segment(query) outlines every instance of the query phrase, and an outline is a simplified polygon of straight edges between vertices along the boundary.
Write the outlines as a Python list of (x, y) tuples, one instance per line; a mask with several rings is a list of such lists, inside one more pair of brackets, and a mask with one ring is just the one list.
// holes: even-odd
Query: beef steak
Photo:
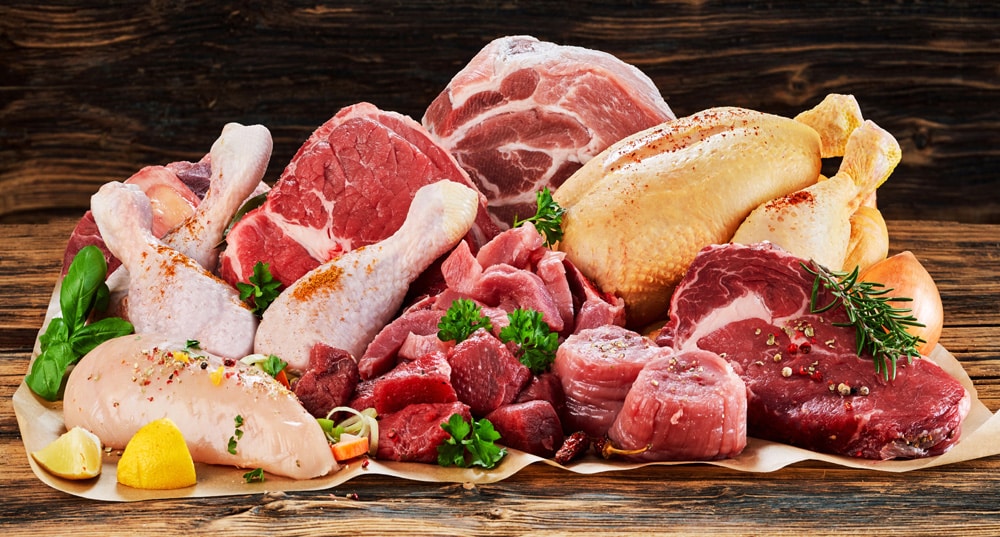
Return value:
[[(434, 141), (419, 123), (401, 114), (380, 110), (370, 103), (359, 103), (343, 109), (316, 130), (296, 153), (261, 206), (249, 212), (232, 228), (227, 237), (227, 246), (221, 257), (220, 275), (232, 284), (248, 280), (257, 261), (267, 262), (273, 276), (287, 286), (316, 266), (345, 252), (383, 240), (400, 228), (415, 193), (420, 187), (442, 180), (450, 180), (475, 188), (468, 176), (451, 156)], [(470, 236), (473, 247), (483, 244), (497, 232), (485, 211), (486, 198), (481, 195), (481, 210)]]
[[(767, 243), (754, 245), (713, 245), (701, 250), (673, 294), (669, 320), (656, 340), (680, 353), (702, 348), (726, 357), (746, 383), (748, 398), (748, 434), (823, 452), (873, 459), (913, 458), (943, 453), (958, 441), (962, 420), (970, 408), (971, 394), (930, 359), (899, 360), (895, 378), (887, 381), (875, 368), (870, 354), (856, 355), (854, 328), (834, 324), (848, 322), (844, 308), (835, 308), (823, 314), (811, 314), (810, 301), (814, 277), (803, 268), (801, 260)], [(826, 305), (833, 297), (824, 290), (818, 302)]]

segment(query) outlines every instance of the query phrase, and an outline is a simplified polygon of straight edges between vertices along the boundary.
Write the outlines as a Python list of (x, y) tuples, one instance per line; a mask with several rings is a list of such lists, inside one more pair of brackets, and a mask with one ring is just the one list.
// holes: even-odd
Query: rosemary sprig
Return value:
[(566, 210), (553, 200), (549, 187), (545, 187), (536, 194), (537, 209), (534, 216), (521, 220), (516, 217), (512, 227), (517, 227), (526, 222), (532, 222), (540, 233), (545, 237), (545, 244), (551, 246), (561, 240), (563, 236), (561, 225), (563, 216)]
[[(877, 374), (881, 373), (886, 380), (895, 379), (898, 359), (905, 355), (908, 364), (915, 357), (920, 357), (916, 347), (925, 340), (906, 331), (909, 326), (920, 327), (925, 326), (910, 314), (911, 309), (894, 307), (890, 302), (911, 302), (912, 298), (887, 296), (891, 290), (880, 283), (859, 280), (859, 271), (857, 267), (850, 273), (830, 270), (814, 262), (815, 270), (805, 263), (801, 263), (804, 269), (815, 276), (811, 296), (810, 308), (813, 313), (823, 313), (839, 305), (843, 306), (850, 322), (833, 324), (839, 326), (855, 327), (857, 351), (859, 357), (866, 350), (872, 354)], [(829, 290), (834, 297), (830, 303), (823, 306), (817, 306), (821, 286)]]

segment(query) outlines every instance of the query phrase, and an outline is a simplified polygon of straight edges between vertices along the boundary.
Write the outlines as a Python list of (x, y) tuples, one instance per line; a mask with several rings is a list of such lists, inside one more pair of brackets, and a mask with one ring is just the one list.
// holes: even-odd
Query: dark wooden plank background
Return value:
[(276, 140), (268, 180), (273, 180), (312, 130), (344, 106), (363, 100), (419, 119), (428, 103), (486, 42), (501, 35), (527, 33), (544, 40), (601, 49), (634, 64), (652, 77), (678, 116), (719, 105), (738, 105), (789, 116), (811, 106), (831, 91), (856, 94), (865, 114), (898, 137), (905, 153), (900, 167), (880, 191), (880, 205), (888, 219), (952, 220), (973, 223), (1000, 223), (1000, 5), (993, 1), (802, 2), (670, 1), (371, 1), (358, 2), (284, 1), (213, 2), (205, 1), (66, 1), (41, 5), (13, 0), (0, 7), (0, 222), (30, 222), (59, 213), (80, 214), (100, 182), (126, 178), (144, 165), (201, 158), (227, 121), (266, 124)]

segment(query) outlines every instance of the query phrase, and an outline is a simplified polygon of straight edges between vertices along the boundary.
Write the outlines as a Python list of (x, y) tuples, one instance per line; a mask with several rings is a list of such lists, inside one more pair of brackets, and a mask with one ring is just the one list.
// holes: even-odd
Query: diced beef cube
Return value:
[(384, 416), (380, 419), (377, 458), (386, 460), (433, 463), (437, 461), (437, 447), (451, 436), (440, 426), (448, 421), (451, 415), (458, 413), (467, 421), (471, 421), (471, 415), (467, 406), (459, 402), (451, 403), (425, 404), (410, 405), (396, 412)]
[(528, 384), (515, 399), (516, 404), (536, 400), (541, 400), (549, 402), (551, 406), (555, 409), (558, 415), (562, 416), (565, 410), (566, 402), (565, 394), (560, 380), (556, 375), (550, 372), (534, 375)]
[(426, 403), (449, 403), (457, 400), (456, 391), (452, 386), (450, 378), (452, 371), (445, 356), (440, 353), (432, 353), (413, 361), (400, 364), (386, 374), (373, 380), (371, 388), (371, 406), (375, 408), (379, 415), (395, 412), (411, 404)]
[(359, 379), (357, 364), (348, 352), (322, 344), (317, 344), (310, 351), (309, 368), (293, 386), (293, 390), (299, 398), (306, 410), (316, 417), (324, 417), (332, 408), (345, 405), (351, 399)]
[(554, 408), (547, 401), (535, 400), (522, 403), (516, 403), (503, 406), (495, 410), (486, 416), (501, 436), (497, 443), (542, 457), (551, 458), (562, 444), (564, 439), (561, 422)]
[(481, 328), (464, 341), (456, 345), (448, 355), (448, 360), (451, 365), (451, 381), (459, 400), (469, 405), (473, 415), (482, 417), (501, 406), (512, 402), (531, 378), (531, 371), (520, 362), (500, 340)]

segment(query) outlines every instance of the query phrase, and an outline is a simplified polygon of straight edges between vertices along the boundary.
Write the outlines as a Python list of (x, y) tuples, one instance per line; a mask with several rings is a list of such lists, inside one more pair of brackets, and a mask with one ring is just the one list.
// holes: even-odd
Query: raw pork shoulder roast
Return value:
[[(802, 260), (768, 243), (747, 246), (732, 244), (705, 247), (698, 255), (672, 297), (670, 319), (656, 340), (680, 353), (702, 348), (725, 356), (746, 383), (748, 398), (748, 435), (791, 444), (812, 450), (871, 459), (910, 458), (942, 454), (959, 440), (961, 423), (970, 408), (971, 396), (964, 387), (929, 359), (899, 360), (896, 378), (887, 380), (873, 366), (871, 354), (856, 355), (854, 328), (834, 325), (848, 322), (844, 308), (838, 307), (821, 314), (811, 314), (810, 301), (814, 277), (802, 267)], [(824, 291), (817, 302), (826, 305), (833, 297)]]
[(539, 41), (530, 36), (510, 36), (494, 40), (478, 53), (429, 106), (422, 120), (424, 126), (452, 153), (489, 200), (490, 212), (501, 229), (509, 226), (517, 215), (522, 219), (535, 214), (535, 193), (547, 186), (554, 189), (592, 157), (623, 137), (675, 118), (653, 82), (638, 69), (605, 52)]

